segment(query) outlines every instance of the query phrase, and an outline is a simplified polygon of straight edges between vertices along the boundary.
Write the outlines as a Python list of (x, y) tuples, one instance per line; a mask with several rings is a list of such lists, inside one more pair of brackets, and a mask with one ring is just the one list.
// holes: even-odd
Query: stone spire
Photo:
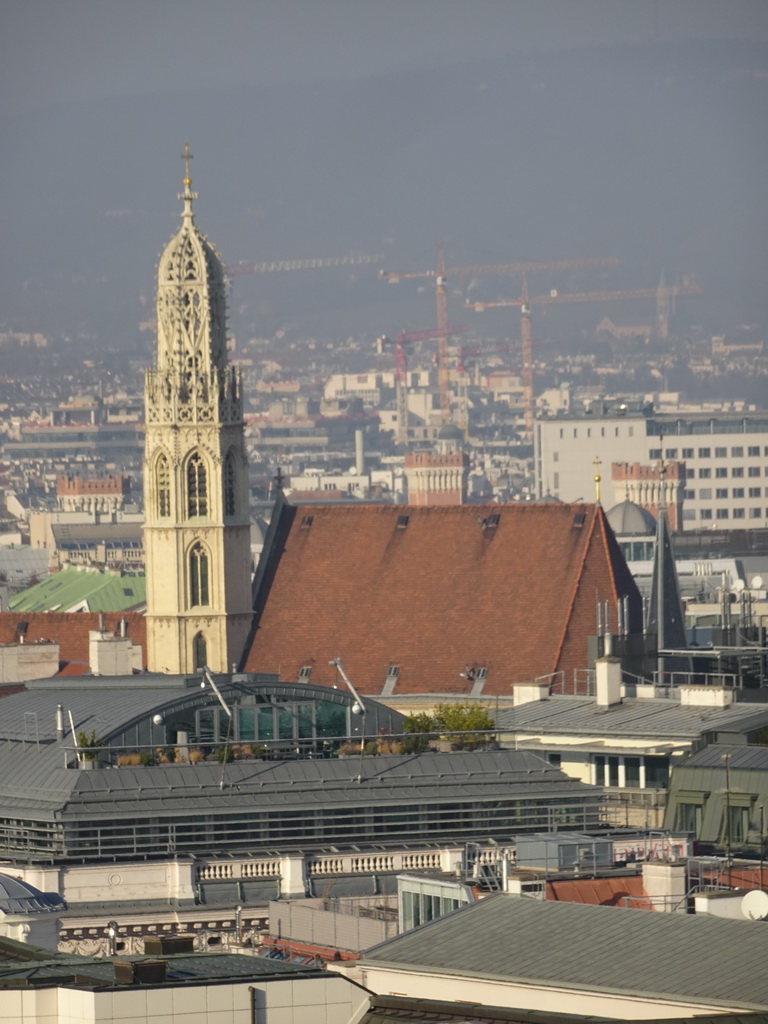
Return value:
[(224, 273), (219, 254), (195, 224), (193, 203), (198, 194), (192, 191), (189, 164), (191, 155), (187, 146), (183, 155), (185, 162), (184, 188), (178, 197), (183, 200), (182, 223), (161, 254), (158, 266), (157, 312), (158, 334), (157, 360), (159, 369), (165, 369), (171, 364), (192, 374), (205, 365), (223, 366), (226, 362), (226, 310)]
[(189, 165), (189, 147), (184, 152), (185, 170), (181, 226), (162, 252), (158, 266), (156, 364), (145, 376), (145, 542), (147, 573), (147, 616), (148, 663), (151, 671), (191, 673), (206, 665), (214, 671), (228, 671), (239, 661), (250, 626), (250, 541), (247, 462), (244, 443), (243, 400), (239, 370), (227, 361), (224, 269), (217, 252), (195, 224)]
[[(664, 480), (666, 469), (662, 456), (659, 467), (661, 485), (658, 511), (653, 570), (650, 599), (648, 609), (647, 633), (656, 635), (657, 651), (668, 649), (687, 649), (688, 643), (683, 608), (674, 556), (671, 532), (668, 519)], [(656, 664), (663, 681), (665, 671), (688, 671), (690, 667), (688, 659), (659, 657)], [(659, 441), (663, 446), (663, 436)]]

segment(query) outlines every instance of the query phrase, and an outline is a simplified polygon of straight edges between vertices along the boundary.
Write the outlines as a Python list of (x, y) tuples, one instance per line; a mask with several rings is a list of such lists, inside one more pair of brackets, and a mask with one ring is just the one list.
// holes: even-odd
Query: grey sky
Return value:
[(764, 0), (216, 0), (6, 0), (0, 26), (0, 112), (14, 113), (60, 101), (138, 95), (164, 90), (352, 78), (494, 56), (524, 50), (609, 42), (646, 41), (657, 31), (662, 39), (768, 39), (768, 3)]

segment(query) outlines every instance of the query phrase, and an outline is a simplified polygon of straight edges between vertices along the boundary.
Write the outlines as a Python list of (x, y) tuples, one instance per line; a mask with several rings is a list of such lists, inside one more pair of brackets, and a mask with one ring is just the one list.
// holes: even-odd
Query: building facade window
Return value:
[(727, 457), (727, 447), (715, 447), (715, 458), (723, 458)]
[(725, 520), (729, 518), (729, 510), (725, 508), (720, 508), (716, 510), (716, 518), (719, 520)]
[(740, 499), (744, 497), (744, 487), (737, 487), (732, 489), (732, 497), (735, 499)]
[(207, 643), (203, 632), (198, 632), (195, 636), (192, 643), (193, 663), (196, 672), (207, 666)]
[(676, 828), (682, 831), (692, 833), (697, 836), (700, 835), (703, 811), (703, 804), (699, 803), (679, 803), (677, 809)]
[(661, 756), (606, 755), (598, 754), (592, 756), (592, 783), (596, 785), (618, 788), (664, 788), (668, 787), (669, 771), (669, 758)]
[(712, 509), (702, 509), (700, 513), (701, 520), (712, 520)]
[(709, 479), (711, 476), (711, 470), (708, 468), (700, 468), (698, 475), (700, 479)]
[(731, 452), (732, 457), (743, 457), (744, 451), (743, 446), (738, 446), (736, 447), (732, 447)]
[(705, 500), (710, 500), (712, 496), (712, 488), (701, 488), (699, 491), (699, 495), (700, 499)]
[(755, 478), (761, 475), (759, 466), (749, 466), (748, 469), (748, 476), (751, 478)]
[(155, 479), (156, 493), (157, 513), (160, 518), (165, 518), (169, 517), (171, 513), (170, 500), (170, 471), (168, 459), (165, 455), (161, 455), (157, 461)]
[(698, 448), (698, 458), (710, 458), (711, 454), (711, 448)]
[(695, 499), (696, 495), (696, 490), (684, 490), (684, 496), (683, 494), (685, 500), (691, 500)]
[(209, 605), (209, 561), (208, 554), (203, 545), (198, 542), (191, 548), (189, 556), (189, 590), (191, 607), (204, 606)]
[(749, 519), (757, 519), (761, 518), (761, 508), (750, 508), (749, 513)]
[(749, 446), (747, 449), (747, 453), (749, 457), (760, 457), (760, 446)]
[(229, 451), (225, 459), (224, 468), (224, 512), (226, 516), (231, 517), (235, 515), (236, 511), (236, 482), (235, 459), (233, 451)]
[(694, 448), (682, 448), (682, 457), (685, 461), (685, 459), (692, 459), (694, 456)]
[(715, 477), (719, 479), (727, 478), (728, 474), (726, 467), (717, 467), (715, 471)]
[(733, 467), (731, 475), (735, 478), (743, 478), (744, 474), (744, 467)]
[(733, 510), (733, 519), (741, 519), (745, 518), (744, 508), (737, 508)]
[(716, 499), (728, 499), (728, 488), (716, 488)]
[(206, 464), (199, 453), (195, 453), (190, 457), (187, 467), (187, 517), (199, 517), (208, 515), (208, 489)]
[(761, 498), (761, 487), (750, 487), (748, 490), (748, 498)]

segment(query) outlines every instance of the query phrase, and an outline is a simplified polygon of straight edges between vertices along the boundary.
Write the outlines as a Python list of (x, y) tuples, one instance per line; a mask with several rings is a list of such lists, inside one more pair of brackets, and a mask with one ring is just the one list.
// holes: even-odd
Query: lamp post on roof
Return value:
[(202, 669), (203, 677), (201, 684), (201, 688), (206, 688), (206, 683), (210, 685), (222, 707), (228, 716), (228, 722), (227, 735), (223, 746), (222, 767), (222, 772), (219, 787), (222, 791), (225, 783), (226, 766), (229, 753), (229, 741), (231, 733), (233, 718), (232, 711), (224, 699), (208, 667), (203, 665)]
[(206, 683), (210, 685), (222, 707), (231, 721), (232, 717), (232, 712), (223, 697), (208, 667), (204, 665), (202, 669), (204, 679), (200, 686), (205, 689)]
[(339, 674), (355, 699), (355, 703), (351, 710), (353, 714), (357, 714), (361, 716), (360, 762), (360, 768), (358, 778), (358, 782), (362, 782), (362, 762), (365, 740), (365, 725), (366, 707), (360, 695), (355, 688), (344, 669), (341, 659), (338, 657), (329, 661), (329, 665), (335, 666)]

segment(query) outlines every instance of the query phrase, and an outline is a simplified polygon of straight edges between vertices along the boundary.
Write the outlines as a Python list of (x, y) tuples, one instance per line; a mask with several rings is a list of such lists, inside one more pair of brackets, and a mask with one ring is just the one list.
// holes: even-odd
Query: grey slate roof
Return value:
[[(0, 804), (43, 820), (55, 819), (82, 821), (110, 816), (131, 819), (157, 813), (167, 816), (212, 813), (224, 814), (233, 809), (263, 805), (273, 810), (354, 805), (373, 801), (403, 803), (455, 800), (472, 804), (481, 789), (483, 800), (515, 798), (581, 797), (602, 792), (563, 775), (534, 754), (518, 751), (380, 756), (364, 761), (362, 782), (358, 782), (359, 764), (358, 758), (275, 762), (234, 762), (224, 766), (211, 763), (93, 769), (87, 772), (39, 763), (37, 748), (29, 744), (23, 753), (0, 745)], [(58, 765), (63, 763), (60, 748), (52, 746)]]
[[(268, 980), (289, 980), (309, 977), (320, 978), (325, 976), (321, 969), (260, 957), (214, 953), (188, 953), (162, 956), (167, 962), (167, 984), (198, 984), (210, 980), (222, 980), (245, 981), (251, 979), (261, 982)], [(30, 977), (38, 987), (45, 981), (52, 985), (61, 984), (89, 989), (103, 986), (116, 987), (114, 963), (110, 960), (73, 954), (49, 954), (49, 959), (38, 958), (26, 961), (21, 957), (6, 958), (0, 949), (0, 982), (9, 987)], [(133, 956), (119, 956), (120, 961), (140, 962), (151, 957)], [(73, 983), (74, 974), (83, 980)]]
[[(276, 807), (330, 806), (359, 803), (373, 798), (378, 802), (450, 799), (471, 803), (481, 788), (484, 799), (526, 796), (533, 798), (598, 796), (601, 791), (570, 778), (534, 754), (520, 751), (463, 752), (451, 754), (391, 755), (364, 759), (360, 783), (360, 758), (284, 761), (235, 761), (224, 766), (210, 762), (145, 766), (97, 767), (88, 772), (65, 767), (67, 758), (72, 762), (72, 740), (67, 712), (71, 710), (76, 732), (93, 730), (106, 742), (128, 724), (169, 708), (181, 700), (202, 700), (197, 677), (135, 676), (77, 680), (63, 685), (57, 679), (31, 682), (27, 691), (3, 698), (0, 708), (0, 803), (7, 811), (26, 812), (39, 819), (87, 820), (104, 816), (132, 818), (138, 814), (183, 815), (226, 811), (254, 801)], [(57, 740), (54, 717), (57, 703), (65, 708), (65, 737)], [(310, 686), (301, 687), (309, 696)]]
[(607, 708), (599, 707), (593, 698), (555, 695), (539, 702), (534, 701), (514, 708), (501, 709), (495, 717), (499, 728), (506, 732), (533, 732), (550, 734), (669, 739), (693, 739), (705, 732), (722, 730), (744, 733), (768, 726), (768, 704), (734, 703), (724, 708), (683, 706), (676, 700), (669, 698), (624, 698), (622, 702)]
[(726, 920), (705, 915), (697, 916), (534, 900), (523, 896), (498, 895), (480, 901), (365, 951), (358, 966), (383, 965), (515, 981), (708, 1002), (755, 1010), (768, 1010), (768, 926), (761, 922)]
[(763, 772), (768, 772), (768, 747), (757, 745), (734, 746), (716, 745), (707, 745), (681, 762), (680, 767), (689, 768), (707, 768), (725, 770), (724, 755), (729, 754), (729, 769), (734, 770), (751, 770)]

